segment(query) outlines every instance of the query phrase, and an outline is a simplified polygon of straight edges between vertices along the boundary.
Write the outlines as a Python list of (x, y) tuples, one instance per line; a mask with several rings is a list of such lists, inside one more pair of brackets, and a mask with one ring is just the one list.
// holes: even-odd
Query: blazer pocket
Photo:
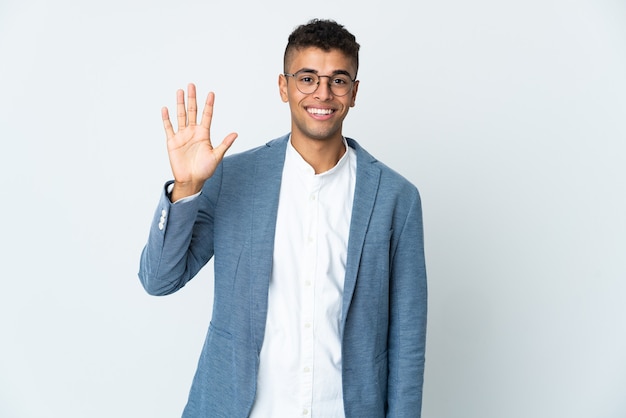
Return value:
[(367, 234), (365, 238), (360, 268), (364, 272), (369, 275), (374, 275), (379, 278), (384, 278), (388, 277), (390, 265), (390, 259), (391, 239), (392, 229), (384, 232), (376, 231)]
[(385, 231), (373, 230), (367, 232), (365, 236), (364, 242), (364, 246), (372, 246), (376, 247), (383, 246), (390, 246), (391, 239), (393, 232), (393, 228)]
[(213, 321), (211, 321), (209, 325), (209, 334), (214, 333), (219, 336), (225, 338), (229, 340), (232, 340), (232, 335), (228, 332), (215, 325)]

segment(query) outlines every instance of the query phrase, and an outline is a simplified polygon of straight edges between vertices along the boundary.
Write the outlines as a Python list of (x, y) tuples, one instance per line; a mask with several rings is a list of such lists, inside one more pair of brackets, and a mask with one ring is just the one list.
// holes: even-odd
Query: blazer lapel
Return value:
[(251, 291), (253, 335), (257, 350), (260, 350), (265, 331), (269, 282), (272, 268), (275, 232), (278, 203), (288, 135), (267, 143), (265, 147), (260, 149), (258, 155), (255, 159), (254, 177), (250, 212), (252, 212), (251, 245), (250, 263), (253, 278)]
[(381, 170), (373, 164), (376, 160), (353, 140), (348, 138), (348, 145), (355, 149), (357, 157), (357, 171), (353, 206), (348, 243), (346, 268), (340, 333), (343, 334), (347, 315), (355, 288), (362, 251), (366, 234), (370, 221), (380, 181)]

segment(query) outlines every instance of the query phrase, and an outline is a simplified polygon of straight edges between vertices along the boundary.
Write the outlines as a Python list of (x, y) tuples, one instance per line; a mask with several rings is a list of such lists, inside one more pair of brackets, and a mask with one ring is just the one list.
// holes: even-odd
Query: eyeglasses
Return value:
[(293, 77), (295, 81), (297, 89), (304, 94), (311, 94), (315, 92), (319, 86), (321, 77), (326, 77), (329, 79), (328, 84), (333, 95), (340, 97), (349, 93), (356, 79), (351, 79), (349, 74), (341, 72), (338, 72), (331, 75), (319, 75), (310, 71), (302, 70), (295, 73), (284, 73), (284, 76)]

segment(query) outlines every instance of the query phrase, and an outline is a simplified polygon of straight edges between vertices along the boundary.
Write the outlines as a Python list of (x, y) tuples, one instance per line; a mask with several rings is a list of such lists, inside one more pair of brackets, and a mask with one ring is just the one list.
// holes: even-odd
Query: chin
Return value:
[(305, 124), (299, 124), (297, 123), (293, 125), (293, 129), (299, 132), (299, 134), (308, 139), (318, 141), (325, 142), (330, 141), (337, 137), (337, 136), (341, 137), (341, 126), (334, 125), (330, 126), (332, 124), (317, 124), (317, 126), (313, 126)]
[(341, 135), (337, 133), (340, 131), (329, 131), (325, 130), (327, 131), (308, 131), (307, 134), (308, 137), (314, 140), (321, 141), (329, 141), (338, 136), (342, 136)]

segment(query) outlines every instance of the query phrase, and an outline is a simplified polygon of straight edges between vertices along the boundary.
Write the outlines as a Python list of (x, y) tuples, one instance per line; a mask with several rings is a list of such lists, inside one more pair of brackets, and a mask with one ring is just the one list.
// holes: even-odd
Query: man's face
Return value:
[[(292, 139), (297, 140), (303, 139), (316, 140), (341, 140), (342, 134), (342, 124), (350, 108), (354, 106), (358, 87), (358, 81), (354, 83), (350, 91), (341, 97), (336, 95), (330, 90), (328, 77), (321, 77), (318, 88), (312, 93), (308, 94), (301, 93), (296, 86), (296, 78), (279, 75), (279, 87), (282, 100), (289, 103), (292, 122)], [(328, 76), (339, 73), (347, 72), (351, 79), (355, 77), (356, 69), (351, 59), (338, 50), (326, 51), (313, 47), (294, 51), (286, 72), (294, 74), (302, 70), (307, 70), (321, 76)]]

